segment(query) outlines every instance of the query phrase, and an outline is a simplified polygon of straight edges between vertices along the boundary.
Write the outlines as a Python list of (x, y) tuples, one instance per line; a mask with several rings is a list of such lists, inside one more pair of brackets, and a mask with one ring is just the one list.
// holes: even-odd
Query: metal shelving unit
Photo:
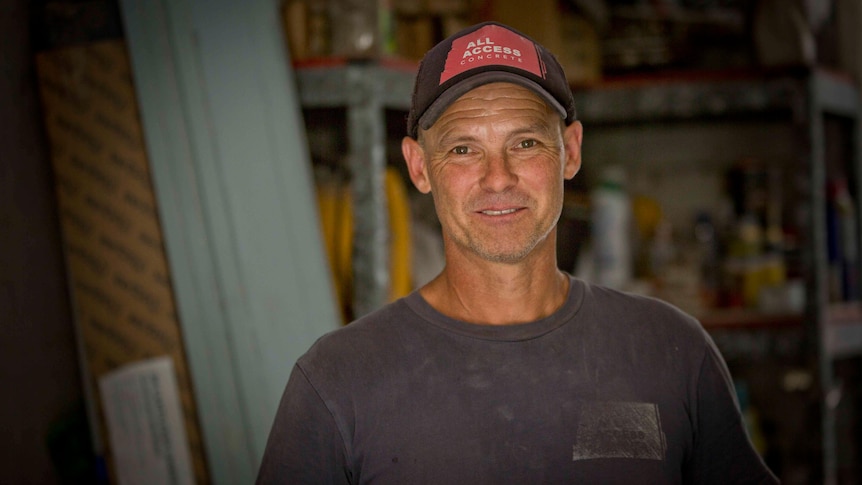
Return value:
[[(807, 120), (810, 132), (811, 161), (812, 203), (812, 224), (814, 235), (815, 282), (809, 293), (814, 302), (814, 329), (818, 344), (818, 367), (823, 399), (821, 406), (822, 416), (824, 483), (828, 485), (839, 483), (837, 411), (842, 393), (842, 383), (835, 378), (834, 365), (838, 358), (862, 355), (862, 313), (857, 311), (852, 317), (845, 310), (848, 305), (830, 303), (827, 289), (826, 224), (823, 219), (826, 212), (826, 153), (827, 145), (824, 115), (836, 115), (853, 121), (852, 148), (853, 181), (857, 195), (856, 204), (857, 228), (860, 215), (860, 205), (859, 196), (862, 189), (862, 161), (862, 102), (857, 91), (850, 84), (825, 73), (818, 72), (808, 79), (808, 101)], [(850, 302), (849, 307), (858, 309), (858, 302)], [(854, 447), (859, 447), (858, 438)]]
[[(853, 84), (837, 75), (820, 70), (787, 73), (665, 79), (620, 80), (576, 92), (579, 117), (591, 126), (636, 126), (642, 123), (704, 121), (741, 117), (766, 117), (783, 120), (793, 125), (802, 136), (796, 141), (808, 171), (808, 200), (802, 201), (808, 214), (805, 253), (807, 308), (803, 316), (793, 316), (786, 322), (773, 316), (761, 318), (754, 314), (745, 315), (746, 324), (733, 331), (745, 331), (753, 327), (783, 329), (789, 324), (803, 324), (805, 338), (810, 341), (808, 359), (816, 365), (821, 397), (822, 465), (822, 484), (838, 484), (836, 414), (837, 400), (841, 395), (841, 383), (835, 380), (833, 368), (836, 359), (862, 355), (862, 302), (829, 303), (827, 288), (826, 153), (827, 143), (823, 118), (828, 115), (841, 117), (852, 124), (852, 174), (856, 190), (857, 220), (862, 207), (859, 200), (862, 195), (862, 165), (862, 100)], [(731, 326), (723, 316), (724, 329)]]
[(408, 111), (411, 103), (415, 66), (402, 63), (328, 61), (321, 63), (305, 64), (296, 67), (297, 82), (302, 108), (344, 108), (346, 112), (346, 136), (348, 144), (348, 169), (350, 173), (354, 214), (354, 240), (353, 244), (354, 278), (353, 312), (355, 316), (362, 316), (388, 302), (389, 283), (388, 262), (388, 226), (384, 185), (384, 173), (386, 165), (386, 129), (385, 110), (390, 109)]

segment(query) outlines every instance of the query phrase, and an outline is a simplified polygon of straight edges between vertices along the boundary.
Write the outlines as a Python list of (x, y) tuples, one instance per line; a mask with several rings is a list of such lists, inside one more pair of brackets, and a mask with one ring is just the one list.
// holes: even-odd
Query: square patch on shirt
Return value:
[(658, 406), (652, 403), (626, 402), (583, 402), (577, 431), (576, 442), (573, 446), (573, 461), (604, 458), (622, 458), (664, 460), (666, 446), (665, 437), (662, 431)]

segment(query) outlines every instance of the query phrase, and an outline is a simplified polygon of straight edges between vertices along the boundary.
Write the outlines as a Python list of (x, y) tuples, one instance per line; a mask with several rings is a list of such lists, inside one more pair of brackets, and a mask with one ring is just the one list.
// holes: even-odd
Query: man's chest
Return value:
[(591, 383), (545, 379), (479, 379), (474, 376), (450, 377), (449, 385), (442, 385), (439, 377), (428, 375), (425, 386), (410, 385), (390, 388), (369, 399), (370, 408), (357, 410), (351, 447), (353, 462), (364, 483), (592, 483), (678, 483), (684, 454), (691, 444), (691, 434), (683, 403), (674, 399), (642, 399), (630, 391), (595, 399), (600, 391)]

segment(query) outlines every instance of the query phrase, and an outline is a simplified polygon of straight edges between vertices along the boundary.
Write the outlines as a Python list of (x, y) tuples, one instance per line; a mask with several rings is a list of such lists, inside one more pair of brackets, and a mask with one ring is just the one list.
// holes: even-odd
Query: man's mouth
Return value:
[(511, 214), (517, 211), (519, 209), (513, 208), (509, 209), (497, 210), (484, 210), (480, 212), (483, 214), (493, 216), (497, 216)]

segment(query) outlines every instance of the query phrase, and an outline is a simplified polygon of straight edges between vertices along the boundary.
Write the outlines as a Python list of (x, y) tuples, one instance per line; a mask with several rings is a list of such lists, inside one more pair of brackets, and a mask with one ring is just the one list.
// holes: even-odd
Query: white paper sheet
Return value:
[(194, 480), (186, 432), (182, 418), (182, 412), (173, 364), (170, 357), (165, 356), (129, 364), (101, 377), (99, 381), (100, 394), (107, 423), (111, 451), (116, 465), (116, 477), (120, 485), (149, 485), (153, 484), (180, 485), (192, 484)]

